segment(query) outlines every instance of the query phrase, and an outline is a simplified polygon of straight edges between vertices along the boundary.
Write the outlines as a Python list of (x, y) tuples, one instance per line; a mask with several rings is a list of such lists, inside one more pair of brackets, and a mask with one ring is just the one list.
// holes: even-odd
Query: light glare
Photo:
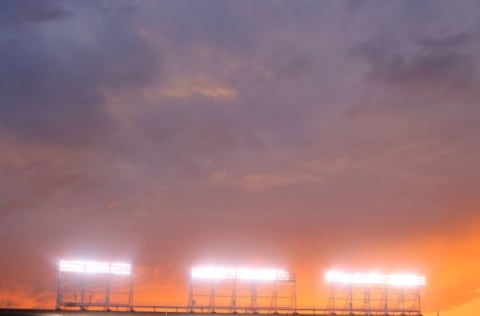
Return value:
[(423, 276), (412, 274), (382, 274), (374, 272), (370, 273), (346, 273), (341, 271), (335, 270), (330, 270), (325, 273), (325, 278), (328, 283), (353, 284), (362, 284), (366, 285), (371, 284), (377, 284), (393, 286), (400, 286), (407, 287), (422, 286), (426, 285), (426, 280), (425, 276)]
[(118, 263), (120, 262), (113, 263), (92, 261), (74, 260), (61, 260), (59, 264), (59, 270), (62, 272), (71, 272), (93, 274), (106, 274), (127, 275), (131, 275), (131, 265), (127, 263)]
[(191, 271), (191, 277), (194, 279), (207, 279), (211, 280), (226, 279), (250, 280), (267, 281), (286, 281), (291, 280), (290, 273), (280, 269), (263, 269), (241, 268), (233, 268), (213, 266), (205, 266), (201, 267), (193, 267)]

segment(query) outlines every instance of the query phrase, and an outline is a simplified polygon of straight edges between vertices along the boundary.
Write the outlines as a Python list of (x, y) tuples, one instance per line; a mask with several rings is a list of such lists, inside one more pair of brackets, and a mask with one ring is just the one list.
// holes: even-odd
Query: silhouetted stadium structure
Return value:
[(330, 287), (329, 297), (324, 308), (306, 308), (297, 306), (296, 285), (296, 274), (277, 269), (227, 268), (214, 266), (194, 267), (191, 272), (188, 302), (184, 305), (139, 305), (134, 303), (134, 278), (130, 264), (120, 263), (106, 263), (90, 261), (68, 261), (62, 260), (59, 266), (56, 311), (42, 311), (5, 309), (0, 311), (1, 315), (56, 316), (70, 314), (95, 312), (97, 316), (106, 315), (113, 313), (133, 314), (137, 313), (188, 314), (259, 314), (348, 315), (375, 316), (385, 315), (396, 316), (421, 316), (421, 289), (425, 284), (425, 277), (408, 274), (396, 274), (386, 275), (375, 273), (356, 273), (350, 274), (337, 271), (327, 271), (326, 280)]
[(259, 308), (270, 313), (278, 313), (279, 310), (292, 313), (296, 310), (296, 277), (294, 273), (290, 273), (282, 270), (268, 269), (238, 269), (198, 267), (192, 269), (192, 273), (190, 279), (190, 290), (189, 294), (188, 307), (190, 311), (228, 312), (235, 313), (239, 312), (246, 313), (257, 313)]
[(120, 309), (131, 310), (133, 305), (134, 282), (134, 278), (129, 264), (119, 263), (109, 263), (90, 261), (71, 261), (61, 260), (59, 267), (59, 272), (57, 284), (56, 309), (63, 309), (74, 308), (82, 310), (92, 309), (103, 310)]
[(326, 313), (328, 314), (357, 315), (397, 315), (401, 316), (406, 315), (417, 315), (421, 314), (421, 305), (420, 288), (426, 284), (425, 277), (408, 274), (397, 274), (385, 275), (377, 273), (346, 273), (339, 271), (331, 270), (326, 273), (326, 280), (330, 285), (330, 290)]
[(420, 287), (410, 288), (393, 288), (385, 286), (373, 285), (331, 285), (326, 311), (327, 314), (334, 315), (400, 315), (417, 315), (421, 314), (420, 297)]

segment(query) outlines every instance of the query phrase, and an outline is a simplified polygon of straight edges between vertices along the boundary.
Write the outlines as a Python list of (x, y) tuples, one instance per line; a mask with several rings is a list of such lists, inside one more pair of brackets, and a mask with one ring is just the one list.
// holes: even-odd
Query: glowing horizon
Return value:
[(426, 286), (426, 277), (419, 275), (407, 273), (389, 274), (383, 274), (375, 272), (365, 273), (348, 273), (338, 270), (330, 270), (325, 273), (325, 278), (328, 283), (348, 284), (379, 285), (383, 285), (405, 287)]
[(119, 262), (103, 262), (87, 260), (61, 260), (59, 264), (59, 271), (62, 272), (87, 273), (88, 274), (104, 274), (127, 275), (131, 275), (131, 264), (127, 263)]

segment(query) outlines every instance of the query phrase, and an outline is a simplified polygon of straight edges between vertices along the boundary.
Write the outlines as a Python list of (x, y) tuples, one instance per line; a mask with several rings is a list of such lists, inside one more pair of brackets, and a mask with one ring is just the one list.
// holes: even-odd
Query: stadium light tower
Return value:
[[(286, 306), (278, 306), (288, 300), (288, 310), (295, 311), (296, 307), (296, 279), (294, 274), (281, 269), (252, 268), (244, 267), (239, 268), (233, 267), (225, 267), (211, 265), (207, 266), (196, 266), (191, 269), (190, 282), (189, 307), (192, 312), (195, 309), (206, 309), (214, 312), (217, 310), (236, 313), (238, 308), (255, 313), (259, 310), (263, 310), (277, 312), (279, 307), (286, 308)], [(198, 301), (207, 298), (209, 298), (208, 305), (203, 305)], [(268, 299), (270, 302), (269, 306), (262, 305)]]
[(212, 266), (206, 266), (204, 267), (193, 267), (191, 273), (191, 277), (194, 279), (211, 279), (209, 280), (222, 279), (226, 280), (229, 279), (248, 280), (265, 281), (271, 281), (290, 280), (290, 274), (284, 270), (276, 269), (263, 269), (241, 268), (228, 268)]
[(61, 260), (58, 265), (59, 276), (58, 277), (57, 292), (56, 309), (75, 307), (85, 311), (89, 307), (100, 309), (109, 310), (112, 308), (125, 308), (132, 309), (133, 303), (133, 277), (131, 264), (122, 262), (104, 262), (88, 260)]
[(112, 263), (92, 261), (68, 260), (61, 260), (59, 264), (59, 272), (71, 272), (93, 274), (108, 274), (131, 275), (131, 265), (128, 263), (117, 263), (119, 262)]
[(330, 292), (327, 311), (333, 314), (346, 314), (363, 313), (367, 315), (421, 315), (421, 310), (420, 289), (427, 284), (425, 276), (407, 273), (389, 274), (382, 274), (377, 272), (361, 273), (349, 273), (339, 270), (330, 270), (325, 273), (325, 281), (330, 284)]

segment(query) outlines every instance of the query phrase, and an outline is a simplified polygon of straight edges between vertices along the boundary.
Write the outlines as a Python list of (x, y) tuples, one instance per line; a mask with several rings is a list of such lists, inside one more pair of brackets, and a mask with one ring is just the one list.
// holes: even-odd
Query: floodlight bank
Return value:
[(325, 278), (328, 283), (349, 284), (369, 285), (370, 284), (404, 287), (426, 286), (426, 280), (425, 276), (404, 273), (400, 274), (382, 274), (374, 272), (370, 273), (348, 273), (337, 270), (330, 270), (325, 273)]
[(233, 268), (213, 266), (203, 266), (201, 267), (193, 267), (191, 271), (191, 276), (193, 279), (224, 280), (228, 279), (247, 280), (270, 281), (288, 281), (291, 277), (289, 272), (279, 269), (263, 269), (241, 268)]
[(129, 263), (115, 262), (111, 263), (107, 262), (89, 261), (81, 260), (61, 260), (59, 264), (59, 271), (62, 272), (87, 273), (88, 274), (106, 274), (127, 275), (131, 275), (131, 266)]

